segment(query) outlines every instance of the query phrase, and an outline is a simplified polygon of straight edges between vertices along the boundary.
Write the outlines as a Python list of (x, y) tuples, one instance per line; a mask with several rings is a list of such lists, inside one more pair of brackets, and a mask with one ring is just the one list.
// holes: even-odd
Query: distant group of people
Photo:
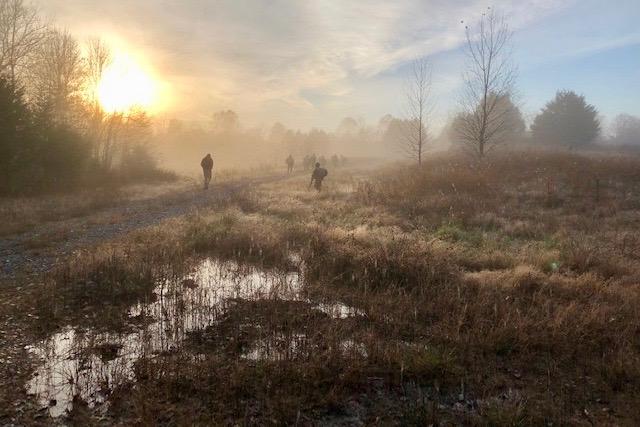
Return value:
[[(302, 164), (304, 170), (309, 170), (314, 168), (316, 163), (320, 163), (322, 166), (326, 166), (328, 163), (326, 158), (322, 154), (319, 158), (314, 154), (304, 156)], [(346, 165), (347, 161), (346, 157), (340, 155), (334, 154), (330, 159), (331, 166), (335, 168)]]
[[(332, 167), (337, 168), (343, 166), (347, 164), (347, 160), (345, 156), (334, 154), (330, 159), (328, 163), (326, 157), (322, 155), (318, 157), (314, 154), (309, 155), (305, 155), (302, 161), (302, 168), (306, 171), (315, 169), (316, 164), (320, 164), (322, 167), (327, 166), (329, 162)], [(287, 173), (289, 174), (293, 173), (294, 167), (296, 162), (293, 156), (289, 154), (285, 161), (287, 168)]]
[[(323, 156), (318, 157), (314, 154), (304, 156), (302, 161), (303, 169), (306, 171), (312, 169), (311, 181), (308, 188), (314, 187), (317, 191), (321, 191), (324, 178), (328, 175), (328, 170), (324, 167), (327, 163), (327, 159)], [(334, 154), (330, 159), (332, 166), (336, 168), (347, 163), (345, 157)], [(293, 173), (295, 162), (293, 157), (290, 153), (285, 161), (287, 168), (287, 173), (289, 174)]]
[[(328, 171), (324, 166), (328, 162), (324, 156), (318, 157), (314, 154), (304, 156), (303, 163), (304, 170), (312, 169), (311, 180), (308, 188), (314, 187), (317, 191), (321, 191), (323, 179), (328, 175)], [(200, 165), (202, 166), (204, 181), (204, 190), (208, 189), (212, 178), (213, 160), (211, 154), (207, 154), (201, 161)], [(334, 154), (331, 158), (331, 163), (333, 167), (337, 167), (346, 165), (347, 161), (345, 157)], [(291, 154), (285, 160), (287, 168), (287, 173), (292, 175), (295, 165), (295, 160)]]

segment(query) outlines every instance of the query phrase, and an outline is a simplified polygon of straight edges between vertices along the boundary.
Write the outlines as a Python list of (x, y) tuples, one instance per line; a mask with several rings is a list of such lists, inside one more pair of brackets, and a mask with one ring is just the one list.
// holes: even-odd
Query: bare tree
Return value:
[(86, 47), (86, 96), (84, 104), (84, 131), (87, 136), (93, 143), (94, 157), (102, 166), (108, 169), (111, 162), (113, 145), (109, 139), (114, 123), (118, 122), (119, 118), (111, 117), (105, 112), (100, 103), (98, 93), (99, 86), (105, 71), (112, 61), (112, 52), (105, 42), (98, 38), (93, 38), (88, 40)]
[(612, 127), (613, 133), (611, 140), (614, 144), (621, 145), (633, 145), (640, 146), (640, 117), (633, 116), (628, 114), (620, 114), (615, 117)]
[(112, 61), (112, 54), (111, 50), (105, 42), (99, 38), (92, 38), (87, 41), (86, 69), (88, 90), (88, 96), (92, 102), (98, 102), (97, 91), (105, 71)]
[(42, 43), (38, 47), (29, 71), (29, 84), (31, 96), (41, 108), (48, 108), (56, 121), (69, 122), (73, 108), (80, 100), (86, 77), (85, 61), (81, 54), (78, 42), (66, 31), (50, 30)]
[(119, 161), (120, 167), (124, 163), (133, 161), (131, 156), (135, 154), (141, 154), (147, 146), (152, 131), (151, 126), (151, 121), (148, 115), (145, 111), (138, 109), (133, 109), (126, 113), (120, 112), (116, 112), (104, 115), (102, 137), (96, 150), (95, 158), (99, 165), (106, 170), (111, 169)]
[(466, 48), (467, 68), (463, 75), (465, 84), (461, 102), (462, 111), (455, 130), (459, 139), (481, 157), (494, 147), (504, 141), (505, 137), (511, 130), (513, 113), (509, 108), (505, 108), (505, 99), (513, 98), (513, 92), (516, 75), (516, 69), (511, 60), (511, 43), (512, 33), (503, 18), (492, 10), (484, 14), (475, 30), (467, 27), (466, 34), (467, 43)]
[(431, 100), (431, 77), (432, 71), (430, 63), (425, 58), (415, 60), (412, 65), (411, 73), (407, 82), (407, 114), (408, 118), (404, 122), (404, 137), (399, 141), (401, 150), (409, 157), (421, 164), (429, 137), (427, 123), (428, 117), (432, 109)]
[(25, 4), (23, 0), (0, 0), (0, 74), (6, 74), (12, 84), (16, 85), (17, 75), (21, 68), (25, 66), (29, 56), (33, 53), (44, 38), (46, 26), (39, 18), (36, 9)]

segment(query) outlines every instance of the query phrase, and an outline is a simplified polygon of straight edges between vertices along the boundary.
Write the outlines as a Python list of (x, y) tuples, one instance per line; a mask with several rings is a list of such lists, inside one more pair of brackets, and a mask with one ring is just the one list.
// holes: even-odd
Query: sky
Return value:
[(52, 24), (67, 29), (81, 40), (98, 35), (115, 50), (137, 59), (161, 84), (163, 101), (160, 116), (203, 121), (220, 109), (235, 109), (244, 125), (268, 127), (277, 120), (289, 127), (303, 129), (316, 127), (333, 130), (344, 116), (352, 116), (373, 124), (386, 113), (401, 117), (406, 110), (405, 84), (412, 60), (426, 57), (433, 66), (433, 128), (441, 127), (455, 112), (461, 89), (464, 60), (465, 25), (474, 25), (489, 6), (505, 16), (513, 32), (513, 59), (518, 68), (517, 92), (522, 111), (530, 121), (559, 88), (577, 91), (598, 108), (605, 122), (624, 112), (640, 116), (640, 0), (193, 0), (34, 0), (35, 4)]

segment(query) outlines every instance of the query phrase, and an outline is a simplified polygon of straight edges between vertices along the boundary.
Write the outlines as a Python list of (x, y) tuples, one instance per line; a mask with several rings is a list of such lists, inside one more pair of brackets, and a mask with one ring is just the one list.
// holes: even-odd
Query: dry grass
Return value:
[(78, 193), (31, 197), (7, 198), (0, 198), (0, 236), (4, 236), (29, 231), (38, 226), (46, 223), (87, 216), (99, 211), (137, 201), (156, 198), (178, 191), (184, 191), (188, 184), (182, 181), (160, 185), (142, 184), (123, 187), (108, 187), (92, 191), (85, 191)]
[[(64, 298), (66, 316), (78, 301), (96, 308), (100, 301), (127, 301), (147, 292), (154, 277), (181, 272), (186, 259), (207, 254), (285, 271), (292, 270), (291, 252), (299, 256), (305, 268), (304, 298), (298, 302), (277, 299), (228, 301), (222, 316), (213, 326), (197, 332), (177, 351), (138, 361), (135, 386), (114, 390), (110, 415), (114, 422), (145, 424), (280, 424), (348, 423), (415, 425), (457, 423), (479, 425), (566, 425), (637, 425), (640, 381), (640, 271), (636, 252), (640, 177), (639, 159), (538, 151), (505, 153), (493, 158), (490, 164), (475, 165), (450, 153), (429, 159), (422, 169), (392, 169), (379, 174), (334, 172), (323, 194), (306, 191), (304, 177), (270, 184), (231, 200), (216, 211), (204, 211), (127, 239), (118, 253), (93, 258), (84, 255), (56, 278), (58, 295), (65, 295), (60, 286), (79, 286)], [(335, 319), (318, 310), (317, 303), (339, 301), (357, 308), (359, 315)], [(268, 339), (279, 358), (246, 359), (246, 348)]]

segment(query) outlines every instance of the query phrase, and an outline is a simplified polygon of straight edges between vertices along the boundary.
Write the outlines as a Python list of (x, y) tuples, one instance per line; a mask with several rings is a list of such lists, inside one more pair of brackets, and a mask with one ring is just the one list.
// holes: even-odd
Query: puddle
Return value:
[[(117, 337), (106, 334), (91, 335), (79, 332), (71, 328), (54, 335), (40, 346), (32, 349), (34, 353), (43, 359), (44, 363), (36, 372), (28, 385), (28, 392), (36, 395), (43, 407), (49, 407), (49, 414), (53, 417), (57, 417), (72, 409), (74, 395), (93, 406), (103, 404), (113, 387), (133, 379), (133, 364), (144, 352), (142, 342), (130, 335)], [(101, 353), (93, 350), (108, 344), (117, 349), (117, 354), (109, 360)]]
[(363, 311), (354, 307), (350, 306), (340, 302), (333, 303), (320, 303), (314, 306), (315, 308), (329, 316), (334, 319), (344, 319), (352, 317), (360, 317), (366, 315)]
[(129, 314), (132, 319), (146, 320), (136, 332), (126, 334), (100, 333), (78, 329), (67, 328), (29, 349), (44, 362), (37, 370), (27, 386), (28, 393), (35, 395), (43, 407), (48, 407), (51, 417), (57, 417), (72, 409), (74, 398), (83, 400), (91, 407), (100, 406), (114, 388), (128, 381), (134, 380), (133, 365), (141, 356), (150, 356), (178, 348), (188, 332), (209, 327), (224, 312), (224, 300), (237, 298), (248, 299), (297, 299), (301, 284), (299, 273), (272, 273), (230, 262), (223, 262), (207, 259), (200, 262), (191, 274), (176, 281), (163, 281), (154, 291), (155, 297), (152, 302), (138, 304), (130, 308)]
[[(189, 333), (207, 328), (221, 319), (228, 307), (228, 300), (268, 300), (303, 301), (309, 304), (309, 310), (315, 309), (334, 319), (363, 316), (362, 311), (338, 302), (316, 304), (301, 295), (303, 273), (295, 272), (271, 272), (233, 262), (206, 259), (199, 262), (188, 275), (172, 280), (163, 280), (154, 290), (153, 298), (130, 307), (129, 314), (134, 331), (120, 334), (68, 327), (29, 349), (43, 362), (27, 385), (28, 393), (36, 396), (40, 404), (47, 408), (52, 417), (62, 416), (73, 408), (74, 401), (80, 401), (97, 410), (105, 410), (109, 395), (116, 387), (135, 380), (134, 365), (141, 357), (153, 357), (159, 354), (179, 349)], [(300, 357), (313, 349), (304, 334), (283, 336), (273, 336), (255, 341), (240, 357), (250, 360), (288, 360)], [(366, 356), (366, 351), (361, 344), (346, 341), (342, 343), (343, 351)], [(299, 262), (295, 262), (303, 272), (304, 266)]]
[[(242, 357), (249, 360), (258, 361), (264, 360), (273, 361), (282, 361), (307, 358), (312, 352), (317, 350), (318, 342), (313, 342), (304, 334), (295, 334), (287, 335), (277, 334), (266, 338), (259, 339), (253, 342), (249, 350), (244, 353)], [(353, 356), (362, 358), (366, 358), (368, 354), (364, 344), (350, 339), (347, 339), (339, 342), (339, 348), (342, 354), (346, 356)]]

